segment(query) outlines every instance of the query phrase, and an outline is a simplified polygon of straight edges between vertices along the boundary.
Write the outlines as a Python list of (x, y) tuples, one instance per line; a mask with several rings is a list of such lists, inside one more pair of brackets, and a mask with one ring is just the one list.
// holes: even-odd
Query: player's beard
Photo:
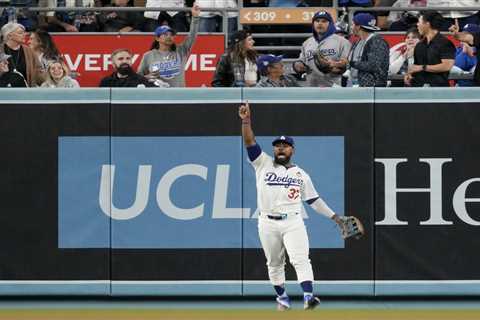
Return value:
[[(291, 156), (288, 156), (284, 154), (279, 154), (281, 155), (275, 155), (274, 159), (275, 163), (276, 163), (280, 165), (286, 165), (290, 162)], [(279, 156), (283, 156), (284, 157), (279, 157)]]

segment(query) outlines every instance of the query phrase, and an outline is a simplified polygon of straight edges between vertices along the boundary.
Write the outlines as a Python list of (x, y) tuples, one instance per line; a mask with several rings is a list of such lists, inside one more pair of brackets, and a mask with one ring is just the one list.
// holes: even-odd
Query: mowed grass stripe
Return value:
[(133, 309), (111, 310), (85, 309), (81, 310), (63, 309), (19, 310), (0, 310), (0, 319), (5, 320), (101, 320), (148, 320), (152, 319), (159, 320), (237, 320), (307, 320), (311, 319), (322, 320), (434, 320), (452, 319), (467, 320), (480, 320), (480, 310), (398, 310), (393, 309), (383, 310), (336, 310), (332, 309), (324, 310), (320, 309), (312, 311), (294, 310), (286, 312), (281, 312), (266, 310), (243, 310), (239, 309), (233, 310), (204, 310), (164, 310), (137, 310)]

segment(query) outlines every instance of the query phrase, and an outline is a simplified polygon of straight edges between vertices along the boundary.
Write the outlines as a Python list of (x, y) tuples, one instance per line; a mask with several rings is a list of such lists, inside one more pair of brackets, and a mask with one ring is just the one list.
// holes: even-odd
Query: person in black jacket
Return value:
[(249, 32), (245, 30), (239, 30), (233, 34), (230, 45), (225, 54), (220, 59), (216, 67), (214, 77), (211, 83), (212, 87), (250, 87), (255, 86), (259, 79), (259, 75), (257, 65), (256, 66), (257, 52), (252, 48), (255, 42)]
[(27, 87), (26, 82), (22, 74), (16, 71), (9, 71), (9, 64), (8, 59), (11, 57), (3, 52), (0, 52), (0, 87)]
[(146, 78), (136, 73), (132, 68), (132, 53), (127, 49), (116, 49), (112, 54), (112, 63), (114, 67), (115, 71), (111, 75), (106, 77), (101, 80), (99, 87), (157, 87), (162, 85), (160, 85), (150, 81)]
[(387, 83), (389, 64), (389, 45), (382, 37), (374, 32), (380, 30), (376, 25), (376, 21), (375, 17), (368, 13), (358, 13), (353, 18), (353, 33), (361, 38), (353, 46), (350, 53), (349, 61), (350, 81), (353, 86), (368, 87), (386, 87)]

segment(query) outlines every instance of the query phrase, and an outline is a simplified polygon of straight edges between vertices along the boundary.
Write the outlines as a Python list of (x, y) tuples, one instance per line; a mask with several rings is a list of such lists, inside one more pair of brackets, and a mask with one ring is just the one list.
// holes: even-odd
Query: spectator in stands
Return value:
[[(155, 31), (159, 26), (167, 25), (178, 32), (186, 32), (188, 29), (188, 25), (186, 13), (185, 11), (146, 11), (144, 14), (145, 20), (144, 31), (151, 32)], [(175, 8), (185, 8), (185, 0), (147, 0), (145, 6), (148, 8), (157, 7), (162, 8), (166, 8), (170, 7)]]
[[(440, 12), (444, 19), (442, 27), (438, 30), (443, 31), (447, 31), (451, 25), (455, 24), (455, 19), (458, 19), (459, 26), (462, 30), (466, 24), (480, 24), (480, 18), (478, 15), (478, 11), (444, 11)], [(427, 7), (449, 7), (461, 9), (463, 7), (474, 7), (480, 5), (479, 0), (457, 0), (453, 1), (449, 0), (427, 0)]]
[(249, 32), (245, 30), (240, 30), (233, 34), (231, 41), (226, 53), (221, 57), (217, 65), (212, 83), (211, 83), (213, 87), (248, 87), (255, 86), (258, 80), (258, 69), (256, 64), (257, 54), (253, 47), (255, 42)]
[[(389, 75), (405, 75), (408, 71), (409, 66), (414, 65), (414, 50), (416, 45), (420, 40), (420, 35), (416, 27), (408, 30), (406, 34), (405, 41), (398, 44), (390, 48), (390, 60)], [(403, 76), (401, 80), (391, 80), (391, 87), (404, 87)]]
[(36, 29), (38, 24), (37, 12), (31, 11), (28, 10), (28, 7), (36, 7), (36, 1), (30, 0), (11, 0), (9, 1), (1, 1), (5, 6), (5, 2), (11, 6), (4, 8), (0, 7), (0, 26), (2, 26), (10, 21), (12, 21), (10, 15), (15, 14), (16, 22), (23, 25), (27, 31), (32, 31)]
[(150, 81), (146, 78), (136, 73), (135, 72), (132, 67), (132, 54), (130, 50), (122, 48), (114, 51), (111, 56), (114, 71), (111, 75), (106, 77), (101, 80), (99, 87), (156, 87), (160, 85), (155, 85), (155, 82), (162, 83), (160, 80), (156, 80)]
[(408, 72), (404, 78), (405, 84), (412, 86), (449, 86), (448, 77), (450, 69), (453, 68), (455, 56), (455, 47), (447, 38), (440, 34), (440, 29), (444, 22), (442, 16), (437, 12), (429, 11), (422, 14), (419, 18), (418, 27), (419, 32), (423, 38), (416, 46), (414, 50), (414, 64), (410, 66)]
[[(131, 11), (114, 11), (110, 12), (102, 12), (98, 17), (99, 22), (103, 32), (129, 32), (138, 31), (142, 30), (144, 21), (143, 16), (141, 12)], [(127, 7), (129, 2), (128, 0), (112, 0), (112, 7)]]
[[(376, 14), (377, 21), (377, 25), (380, 29), (385, 30), (387, 30), (389, 25), (388, 21), (389, 11), (377, 11)], [(375, 6), (378, 7), (392, 7), (396, 0), (379, 0), (375, 1)]]
[[(205, 11), (201, 13), (200, 19), (200, 23), (199, 32), (222, 32), (222, 26), (223, 18), (221, 12), (207, 12)], [(238, 8), (237, 0), (197, 0), (197, 2), (201, 7), (208, 8)], [(228, 12), (228, 34), (233, 34), (237, 30), (238, 18), (238, 12)]]
[(47, 68), (47, 76), (45, 82), (40, 86), (43, 88), (80, 88), (79, 83), (74, 79), (69, 76), (69, 71), (66, 65), (63, 60), (51, 61)]
[(454, 38), (462, 42), (474, 47), (476, 51), (477, 64), (475, 68), (473, 80), (474, 80), (475, 86), (480, 86), (480, 66), (478, 65), (480, 60), (480, 32), (464, 32), (459, 32), (460, 28), (458, 22), (453, 25), (449, 29), (453, 34)]
[(351, 51), (349, 60), (350, 72), (350, 81), (353, 86), (368, 87), (385, 87), (387, 83), (389, 63), (389, 46), (382, 36), (374, 33), (380, 29), (376, 25), (376, 19), (368, 13), (360, 13), (354, 16), (352, 29), (354, 34), (361, 39), (355, 43)]
[(10, 56), (4, 53), (2, 48), (0, 50), (0, 87), (27, 87), (26, 82), (23, 76), (17, 72), (11, 71), (9, 68), (9, 62)]
[(173, 38), (175, 31), (168, 26), (161, 26), (156, 29), (155, 34), (155, 40), (150, 51), (146, 52), (143, 56), (138, 71), (139, 74), (146, 76), (149, 80), (154, 79), (159, 79), (167, 83), (171, 87), (185, 87), (185, 66), (190, 55), (191, 49), (195, 41), (198, 32), (200, 8), (196, 3), (191, 9), (192, 19), (190, 27), (190, 34), (182, 44), (178, 46), (174, 43)]
[[(474, 72), (476, 65), (477, 65), (476, 48), (471, 46), (465, 42), (461, 42), (456, 49), (455, 61), (454, 65), (450, 71), (449, 75), (472, 75)], [(476, 24), (468, 24), (463, 27), (463, 32), (473, 33), (472, 34), (480, 32), (480, 26)], [(474, 80), (465, 79), (461, 79), (456, 81), (456, 86), (467, 87), (475, 86)]]
[[(333, 19), (329, 13), (325, 11), (318, 11), (312, 19), (312, 33), (314, 34), (303, 43), (299, 59), (293, 65), (294, 71), (300, 74), (306, 72), (307, 86), (314, 87), (324, 87), (341, 86), (341, 75), (344, 73), (346, 64), (340, 60), (347, 58), (351, 48), (350, 42), (340, 35), (336, 34), (336, 28)], [(328, 65), (326, 68), (319, 69), (315, 63), (314, 57), (318, 50), (320, 55), (324, 57)]]
[(4, 47), (3, 49), (6, 54), (10, 56), (9, 61), (9, 65), (10, 71), (17, 71), (25, 78), (29, 88), (41, 83), (38, 76), (40, 71), (38, 59), (33, 51), (25, 43), (25, 31), (24, 26), (17, 23), (9, 22), (1, 28), (1, 32), (4, 43)]
[[(408, 30), (413, 27), (416, 27), (420, 13), (419, 11), (391, 11), (388, 16), (387, 20), (388, 29), (391, 31), (404, 31)], [(398, 0), (391, 7), (395, 7), (422, 8), (427, 6), (428, 0)]]
[(282, 61), (283, 57), (281, 56), (277, 56), (270, 54), (265, 55), (261, 55), (257, 60), (257, 66), (259, 71), (262, 76), (261, 80), (256, 84), (256, 87), (299, 87), (299, 85), (294, 77), (289, 75), (285, 75), (284, 68)]
[(42, 73), (45, 73), (50, 62), (61, 58), (61, 55), (52, 38), (48, 32), (42, 29), (38, 29), (30, 34), (30, 42), (29, 47), (33, 50), (35, 54), (38, 58), (39, 64), (40, 69)]
[[(96, 12), (93, 10), (91, 11), (84, 11), (80, 12), (70, 11), (53, 12), (53, 10), (42, 14), (46, 16), (47, 30), (51, 32), (96, 32), (100, 31), (100, 27), (98, 21)], [(93, 0), (39, 0), (38, 5), (40, 7), (56, 7), (60, 8), (67, 7), (95, 7), (97, 3)]]

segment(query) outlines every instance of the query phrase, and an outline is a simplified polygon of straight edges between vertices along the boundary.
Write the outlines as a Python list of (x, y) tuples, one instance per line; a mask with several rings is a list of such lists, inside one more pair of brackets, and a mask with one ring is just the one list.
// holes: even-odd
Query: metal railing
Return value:
[[(143, 12), (166, 11), (171, 11), (190, 12), (192, 7), (185, 7), (181, 8), (175, 7), (148, 7), (150, 8), (142, 7), (31, 7), (27, 8), (24, 8), (31, 12), (81, 12), (113, 12), (111, 11), (120, 12), (132, 11), (135, 12)], [(219, 12), (222, 17), (222, 32), (225, 33), (225, 44), (227, 47), (229, 38), (228, 29), (228, 12), (236, 12), (238, 15), (239, 9), (237, 8), (212, 8), (209, 7), (200, 9), (204, 12)]]
[(480, 11), (480, 6), (473, 6), (469, 7), (366, 7), (368, 8), (362, 7), (351, 7), (347, 8), (349, 19), (349, 25), (353, 24), (352, 23), (355, 12), (361, 11), (378, 12), (387, 11), (402, 12), (411, 11), (415, 12), (432, 11), (444, 12), (457, 11), (461, 12), (464, 11)]
[[(161, 11), (179, 11), (188, 12), (192, 9), (188, 7), (181, 8), (175, 7), (152, 7), (150, 8), (142, 7), (56, 7), (31, 7), (27, 8), (21, 8), (33, 12), (64, 12), (68, 11), (83, 12), (108, 12), (115, 11), (119, 12), (126, 11), (144, 12)], [(388, 11), (402, 12), (411, 11), (438, 11), (442, 12), (455, 11), (480, 11), (480, 6), (473, 6), (469, 7), (350, 7), (341, 9), (347, 12), (349, 25), (351, 25), (354, 14), (359, 11), (367, 11), (371, 12)], [(229, 37), (228, 24), (228, 13), (235, 12), (238, 14), (243, 7), (243, 0), (238, 0), (238, 8), (200, 8), (205, 12), (219, 12), (222, 17), (222, 30), (225, 35), (225, 46), (227, 46)], [(300, 33), (296, 34), (282, 33), (255, 33), (252, 35), (256, 38), (306, 38), (311, 35), (308, 33)], [(289, 51), (300, 50), (301, 46), (259, 46), (261, 47), (254, 47), (258, 50), (265, 50), (278, 51), (282, 50)], [(338, 9), (338, 0), (333, 0), (333, 7)], [(240, 24), (240, 19), (238, 19), (238, 29), (242, 29), (243, 25)]]

